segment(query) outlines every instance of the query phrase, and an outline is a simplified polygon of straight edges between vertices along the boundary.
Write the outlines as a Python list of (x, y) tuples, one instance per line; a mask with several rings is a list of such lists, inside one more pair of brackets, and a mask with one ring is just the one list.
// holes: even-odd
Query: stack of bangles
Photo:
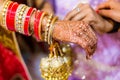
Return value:
[[(51, 14), (49, 15), (43, 11), (37, 10), (36, 9), (31, 7), (27, 7), (27, 6), (23, 4), (18, 4), (17, 2), (13, 2), (8, 0), (6, 1), (5, 1), (3, 5), (2, 16), (2, 26), (6, 29), (12, 31), (18, 32), (25, 35), (29, 36), (33, 34), (33, 32), (37, 40), (42, 41), (48, 42), (50, 45), (50, 43), (52, 39), (52, 34), (54, 26), (53, 26), (55, 22), (57, 19), (57, 17), (53, 17), (53, 15)], [(45, 26), (45, 30), (46, 31), (42, 32), (42, 21), (44, 17), (48, 17), (46, 22), (47, 22)], [(33, 22), (34, 26), (32, 26), (34, 27), (30, 26), (31, 20), (31, 15), (34, 14), (35, 14), (34, 19), (34, 24)]]

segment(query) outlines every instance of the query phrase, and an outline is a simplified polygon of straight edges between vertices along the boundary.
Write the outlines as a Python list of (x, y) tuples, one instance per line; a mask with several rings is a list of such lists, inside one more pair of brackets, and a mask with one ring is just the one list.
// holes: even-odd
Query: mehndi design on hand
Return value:
[(89, 25), (82, 21), (81, 22), (79, 21), (58, 21), (57, 23), (56, 21), (55, 28), (55, 29), (53, 33), (53, 38), (55, 38), (55, 39), (67, 42), (71, 42), (75, 43), (79, 45), (83, 48), (84, 48), (87, 54), (87, 58), (88, 58), (92, 55), (93, 55), (94, 52), (96, 48), (97, 42), (97, 38), (91, 27)]

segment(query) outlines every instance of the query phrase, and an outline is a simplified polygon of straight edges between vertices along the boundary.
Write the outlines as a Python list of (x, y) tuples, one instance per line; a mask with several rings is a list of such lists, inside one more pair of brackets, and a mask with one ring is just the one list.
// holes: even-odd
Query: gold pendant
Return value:
[(42, 58), (40, 66), (41, 73), (42, 77), (46, 80), (67, 80), (70, 75), (71, 75), (72, 69), (72, 61), (71, 56), (64, 54), (60, 47), (58, 43), (53, 44), (55, 45), (50, 45), (50, 53), (49, 57), (45, 58)]

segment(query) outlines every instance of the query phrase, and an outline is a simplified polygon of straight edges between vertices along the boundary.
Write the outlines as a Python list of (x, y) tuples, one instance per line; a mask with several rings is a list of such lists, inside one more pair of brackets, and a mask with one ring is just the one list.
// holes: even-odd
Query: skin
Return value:
[[(57, 40), (59, 41), (70, 42), (75, 43), (79, 45), (84, 48), (87, 54), (87, 58), (93, 54), (96, 48), (97, 43), (97, 39), (94, 32), (93, 31), (89, 25), (83, 22), (75, 21), (57, 21), (54, 25), (53, 33), (52, 37)], [(42, 32), (46, 31), (45, 30), (46, 24), (47, 24), (48, 16), (45, 16), (42, 21)], [(30, 21), (30, 27), (33, 28), (34, 20), (35, 13), (34, 12), (31, 16)], [(2, 5), (0, 5), (0, 10), (2, 9)], [(3, 4), (3, 2), (0, 3)], [(0, 21), (1, 23), (1, 18)]]
[(83, 22), (75, 21), (70, 22), (72, 21), (59, 21), (57, 22), (56, 22), (55, 26), (56, 26), (53, 32), (53, 38), (57, 40), (60, 40), (66, 42), (71, 42), (75, 43), (79, 45), (85, 49), (87, 54), (87, 58), (89, 58), (89, 56), (93, 55), (94, 52), (96, 48), (97, 39), (93, 31), (90, 26)]
[[(92, 56), (96, 48), (97, 40), (97, 38), (94, 32), (90, 26), (84, 22), (83, 21), (79, 22), (81, 21), (58, 21), (54, 24), (53, 37), (54, 39), (65, 42), (71, 42), (79, 45), (83, 48), (84, 48), (87, 54), (87, 58), (89, 58), (89, 56)], [(45, 26), (46, 25), (47, 17), (43, 19), (42, 26)], [(44, 32), (45, 28), (45, 27), (42, 28)]]
[[(80, 21), (84, 21), (93, 27), (94, 29), (95, 30), (100, 33), (103, 33), (111, 31), (113, 28), (113, 23), (110, 21), (103, 18), (99, 15), (98, 15), (96, 11), (92, 9), (92, 7), (88, 4), (79, 4), (76, 8), (69, 12), (64, 19), (65, 20)], [(80, 10), (78, 13), (77, 8), (81, 9)]]
[(118, 22), (120, 22), (120, 2), (113, 0), (109, 0), (101, 4), (97, 7), (98, 11), (98, 13), (102, 16), (110, 18)]
[[(45, 1), (44, 6), (43, 4), (42, 10), (49, 13), (54, 13), (53, 9), (49, 2)], [(43, 3), (44, 0), (35, 0), (35, 5), (37, 9), (40, 9), (40, 7)]]

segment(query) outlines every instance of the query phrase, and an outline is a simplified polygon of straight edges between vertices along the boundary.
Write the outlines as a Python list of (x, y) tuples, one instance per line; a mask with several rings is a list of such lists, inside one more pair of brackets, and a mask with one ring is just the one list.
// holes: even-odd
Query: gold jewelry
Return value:
[(54, 27), (54, 23), (59, 19), (57, 18), (59, 17), (55, 16), (52, 21), (49, 28), (48, 33), (48, 44), (52, 44), (52, 34)]
[(41, 41), (45, 41), (42, 39), (44, 39), (42, 35), (41, 33), (42, 21), (45, 16), (48, 15), (46, 12), (43, 12), (40, 19), (39, 26), (38, 32), (39, 30), (39, 36), (41, 37), (42, 36)]
[(47, 24), (45, 30), (45, 34), (44, 41), (47, 42), (47, 41), (48, 37), (47, 39), (48, 34), (48, 30), (50, 26), (51, 21), (53, 16), (53, 14), (52, 14), (50, 15), (49, 16), (47, 22)]
[(23, 4), (20, 4), (16, 12), (15, 19), (15, 28), (16, 32), (18, 32), (24, 34), (24, 20), (23, 22), (24, 19), (23, 15), (25, 15), (25, 11), (27, 8), (27, 6)]
[(52, 18), (52, 14), (51, 14), (48, 19), (47, 24), (45, 30), (45, 34), (44, 38), (45, 37), (44, 39), (49, 45), (50, 46), (49, 49), (50, 50), (49, 57), (43, 58), (41, 60), (40, 66), (41, 76), (46, 80), (67, 80), (72, 71), (72, 61), (71, 56), (70, 56), (65, 53), (70, 53), (65, 51), (64, 50), (64, 54), (60, 46), (56, 41), (52, 39), (52, 34), (54, 27), (54, 25), (55, 21), (59, 18), (55, 17)]
[(13, 2), (8, 0), (4, 2), (2, 13), (2, 25), (7, 31), (6, 19), (6, 15), (8, 7), (8, 6)]
[(54, 17), (51, 22), (48, 32), (48, 42), (50, 46), (49, 51), (50, 49), (49, 57), (45, 58), (42, 58), (40, 65), (41, 74), (44, 79), (47, 80), (67, 80), (70, 75), (71, 75), (72, 69), (72, 59), (70, 55), (69, 55), (65, 53), (69, 53), (69, 54), (71, 53), (66, 50), (63, 54), (62, 48), (61, 50), (59, 43), (54, 40), (52, 40), (52, 31), (54, 27), (53, 25), (57, 19), (57, 17)]
[(71, 57), (65, 54), (63, 54), (58, 43), (56, 42), (55, 41), (52, 45), (51, 43), (52, 49), (50, 52), (50, 53), (49, 57), (45, 58), (44, 57), (41, 61), (40, 68), (42, 77), (46, 80), (67, 80), (70, 75), (71, 75), (72, 69), (72, 61)]

